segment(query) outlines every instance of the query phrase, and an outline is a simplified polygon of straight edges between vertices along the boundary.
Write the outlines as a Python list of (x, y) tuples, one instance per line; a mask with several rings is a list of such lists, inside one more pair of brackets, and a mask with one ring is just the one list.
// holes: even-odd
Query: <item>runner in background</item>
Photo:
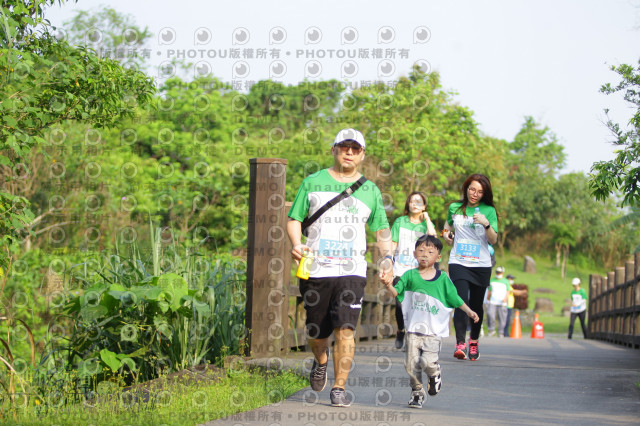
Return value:
[[(418, 267), (418, 263), (413, 255), (415, 248), (415, 244), (419, 237), (426, 234), (436, 236), (436, 230), (426, 210), (427, 202), (425, 195), (422, 192), (414, 191), (407, 197), (404, 208), (403, 215), (396, 219), (391, 229), (392, 239), (392, 251), (395, 260), (393, 269), (394, 275), (393, 285), (397, 284), (403, 274), (407, 271)], [(396, 299), (396, 308), (395, 315), (398, 329), (395, 344), (396, 349), (402, 349), (404, 344), (405, 332), (405, 328), (402, 309), (401, 302)]]

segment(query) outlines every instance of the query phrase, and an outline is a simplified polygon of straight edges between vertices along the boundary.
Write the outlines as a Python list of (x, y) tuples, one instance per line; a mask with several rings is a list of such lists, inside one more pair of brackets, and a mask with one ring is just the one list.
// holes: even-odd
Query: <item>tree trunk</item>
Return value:
[(566, 276), (566, 266), (570, 247), (567, 244), (563, 249), (561, 276), (563, 278), (567, 277)]
[(555, 267), (559, 267), (560, 266), (561, 256), (561, 246), (559, 243), (555, 243), (556, 255), (555, 263)]
[(500, 250), (501, 257), (502, 256), (504, 256), (504, 243), (505, 245), (507, 234), (510, 232), (505, 229), (499, 234), (498, 243)]

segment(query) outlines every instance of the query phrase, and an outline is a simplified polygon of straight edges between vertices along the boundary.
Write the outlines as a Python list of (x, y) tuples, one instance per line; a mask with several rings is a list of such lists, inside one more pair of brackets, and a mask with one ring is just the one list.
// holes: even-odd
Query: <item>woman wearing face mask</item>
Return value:
[(491, 258), (488, 245), (497, 243), (498, 222), (496, 209), (494, 205), (491, 184), (488, 178), (481, 174), (473, 174), (467, 178), (462, 186), (462, 198), (450, 204), (443, 237), (448, 244), (453, 246), (449, 260), (449, 275), (464, 302), (480, 317), (480, 321), (472, 324), (467, 348), (466, 337), (468, 317), (461, 309), (456, 309), (454, 315), (454, 326), (456, 333), (456, 345), (454, 357), (474, 361), (479, 358), (478, 341), (482, 327), (484, 293), (490, 282), (491, 274)]
[[(413, 255), (415, 248), (415, 244), (418, 238), (426, 234), (435, 236), (436, 232), (435, 228), (429, 217), (426, 208), (427, 204), (425, 195), (421, 192), (414, 191), (406, 199), (403, 215), (396, 219), (391, 229), (392, 237), (392, 252), (394, 255), (394, 265), (393, 269), (394, 275), (394, 285), (398, 282), (403, 274), (407, 271), (418, 267), (418, 264)], [(402, 349), (404, 342), (405, 330), (401, 304), (396, 299), (396, 309), (395, 313), (398, 329), (395, 344), (396, 349)]]

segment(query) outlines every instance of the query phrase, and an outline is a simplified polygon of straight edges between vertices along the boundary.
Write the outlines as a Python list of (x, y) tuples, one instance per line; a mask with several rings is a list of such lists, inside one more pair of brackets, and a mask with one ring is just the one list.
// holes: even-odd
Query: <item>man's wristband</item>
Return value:
[(388, 259), (393, 260), (391, 261), (395, 263), (395, 259), (394, 257), (390, 255), (387, 255), (383, 257), (383, 261), (384, 259)]
[(487, 224), (487, 225), (483, 227), (487, 230), (492, 226), (490, 224)]

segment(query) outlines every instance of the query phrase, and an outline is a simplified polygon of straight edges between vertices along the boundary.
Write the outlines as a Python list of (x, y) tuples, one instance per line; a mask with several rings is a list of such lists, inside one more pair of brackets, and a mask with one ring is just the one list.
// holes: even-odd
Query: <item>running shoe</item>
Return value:
[(425, 398), (424, 392), (421, 388), (421, 390), (411, 392), (411, 398), (408, 403), (408, 407), (411, 408), (422, 408)]
[(469, 342), (469, 360), (472, 361), (476, 361), (479, 357), (478, 343), (473, 343)]
[(331, 405), (335, 407), (349, 407), (352, 403), (347, 399), (345, 390), (340, 388), (332, 388), (330, 394)]
[(327, 370), (329, 355), (329, 350), (327, 347), (326, 351), (327, 355), (327, 362), (321, 365), (314, 359), (313, 366), (311, 370), (309, 379), (312, 390), (318, 392), (322, 391), (325, 387), (327, 382)]
[(466, 344), (463, 342), (461, 342), (456, 344), (456, 349), (454, 353), (454, 357), (458, 359), (463, 360), (467, 358), (466, 353)]

